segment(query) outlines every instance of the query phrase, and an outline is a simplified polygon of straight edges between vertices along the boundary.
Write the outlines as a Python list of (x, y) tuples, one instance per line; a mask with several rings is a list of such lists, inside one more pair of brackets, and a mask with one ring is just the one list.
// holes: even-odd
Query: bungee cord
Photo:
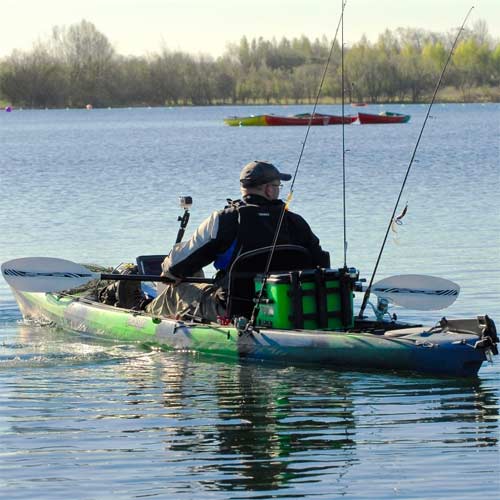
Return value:
[(396, 212), (399, 204), (408, 178), (425, 128), (428, 119), (437, 94), (459, 38), (463, 30), (468, 18), (475, 6), (472, 6), (465, 17), (450, 50), (447, 58), (435, 88), (429, 105), (419, 134), (412, 154), (394, 208), (386, 230), (382, 244), (367, 288), (364, 295), (358, 318), (362, 320), (364, 311), (368, 303), (375, 276), (387, 241), (388, 235), (396, 216)]
[(269, 274), (272, 259), (274, 255), (285, 214), (293, 198), (293, 190), (309, 134), (322, 90), (337, 38), (340, 27), (343, 23), (343, 19), (344, 11), (347, 0), (342, 0), (342, 5), (341, 12), (333, 40), (330, 49), (313, 107), (309, 120), (304, 138), (293, 175), (288, 195), (280, 213), (278, 222), (264, 272), (264, 278), (249, 321), (246, 325), (245, 331), (250, 331), (252, 330), (259, 312), (263, 294), (265, 290)]

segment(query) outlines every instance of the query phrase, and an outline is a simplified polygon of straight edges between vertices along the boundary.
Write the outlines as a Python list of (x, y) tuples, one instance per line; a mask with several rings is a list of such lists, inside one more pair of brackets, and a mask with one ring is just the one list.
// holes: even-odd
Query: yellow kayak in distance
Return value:
[(230, 126), (262, 126), (267, 125), (265, 118), (265, 115), (252, 115), (243, 117), (233, 116), (224, 118), (224, 123)]

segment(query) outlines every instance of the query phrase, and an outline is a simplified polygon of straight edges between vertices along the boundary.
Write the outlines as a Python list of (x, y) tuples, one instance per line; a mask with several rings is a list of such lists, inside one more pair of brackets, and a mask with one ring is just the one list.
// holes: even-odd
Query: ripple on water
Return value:
[(97, 342), (51, 327), (47, 324), (23, 320), (12, 323), (10, 331), (13, 335), (9, 335), (9, 329), (4, 329), (0, 342), (0, 370), (5, 370), (19, 368), (45, 368), (66, 366), (93, 365), (103, 363), (118, 362), (133, 357), (149, 356), (146, 352), (137, 350), (136, 346), (132, 344), (119, 345), (115, 343)]

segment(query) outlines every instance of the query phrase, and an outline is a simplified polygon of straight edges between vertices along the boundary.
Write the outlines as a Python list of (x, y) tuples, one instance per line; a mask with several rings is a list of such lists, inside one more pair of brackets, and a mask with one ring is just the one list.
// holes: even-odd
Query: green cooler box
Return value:
[[(270, 274), (266, 283), (266, 288), (262, 296), (259, 313), (257, 317), (257, 326), (280, 329), (308, 329), (341, 330), (350, 328), (354, 325), (353, 306), (353, 294), (354, 284), (360, 275), (354, 268), (343, 268), (338, 270), (328, 269), (316, 269)], [(255, 279), (255, 289), (258, 296), (262, 286), (264, 275), (257, 275)]]

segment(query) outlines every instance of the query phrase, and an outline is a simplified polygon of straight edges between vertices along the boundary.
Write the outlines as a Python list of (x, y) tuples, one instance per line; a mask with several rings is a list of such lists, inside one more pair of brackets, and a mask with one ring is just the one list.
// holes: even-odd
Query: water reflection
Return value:
[[(222, 420), (240, 419), (243, 423), (239, 425), (217, 424), (219, 436), (219, 453), (226, 455), (238, 455), (240, 464), (236, 465), (224, 465), (221, 469), (225, 477), (217, 482), (222, 489), (277, 489), (289, 482), (303, 482), (327, 469), (340, 468), (339, 473), (350, 465), (355, 442), (351, 439), (354, 422), (352, 402), (349, 398), (348, 385), (332, 373), (325, 375), (301, 373), (301, 383), (297, 383), (297, 373), (294, 369), (283, 370), (278, 374), (247, 365), (237, 367), (232, 391), (228, 392), (223, 382), (218, 384), (218, 397)], [(344, 448), (341, 464), (331, 464), (318, 459), (318, 454), (325, 450), (331, 451)], [(303, 390), (304, 386), (311, 387), (311, 375), (315, 380), (317, 391)]]
[[(33, 482), (37, 470), (49, 478), (44, 499), (55, 498), (61, 481), (71, 481), (75, 489), (97, 495), (112, 486), (117, 499), (145, 496), (199, 498), (208, 495), (214, 499), (290, 497), (328, 499), (344, 495), (385, 498), (397, 491), (411, 491), (414, 498), (430, 498), (437, 487), (444, 497), (479, 499), (483, 490), (497, 486), (499, 399), (496, 378), (465, 380), (402, 376), (378, 373), (337, 372), (330, 370), (270, 367), (266, 365), (219, 362), (187, 354), (146, 352), (131, 347), (102, 345), (75, 337), (71, 340), (60, 332), (41, 332), (47, 351), (44, 364), (18, 362), (17, 370), (0, 370), (0, 384), (3, 388), (0, 409), (0, 426), (9, 431), (0, 437), (0, 445), (11, 454), (8, 487), (16, 491)], [(37, 331), (23, 332), (18, 341), (24, 353), (34, 352), (40, 344)], [(17, 344), (9, 342), (3, 349), (15, 352)], [(89, 485), (89, 475), (100, 479)], [(462, 496), (455, 494), (459, 483)]]
[(164, 367), (162, 378), (164, 394), (163, 404), (168, 418), (177, 417), (177, 426), (168, 427), (165, 445), (169, 455), (184, 456), (191, 478), (206, 489), (260, 491), (294, 488), (304, 492), (317, 483), (320, 496), (323, 481), (337, 485), (337, 494), (344, 494), (351, 483), (342, 481), (352, 467), (356, 470), (368, 446), (376, 445), (382, 456), (389, 456), (396, 446), (405, 445), (410, 455), (413, 447), (426, 442), (440, 446), (477, 447), (498, 447), (498, 400), (493, 389), (483, 387), (479, 380), (434, 379), (335, 372), (326, 370), (310, 370), (294, 368), (281, 369), (249, 364), (207, 363), (184, 358), (184, 362), (177, 362)]

